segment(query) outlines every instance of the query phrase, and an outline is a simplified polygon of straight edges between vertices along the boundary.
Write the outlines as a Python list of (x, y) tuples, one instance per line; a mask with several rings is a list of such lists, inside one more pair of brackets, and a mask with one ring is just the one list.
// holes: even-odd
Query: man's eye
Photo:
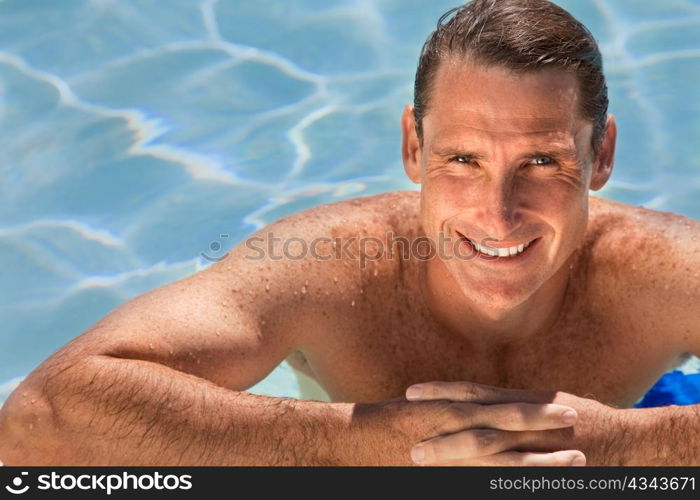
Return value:
[(544, 156), (542, 156), (538, 157), (533, 157), (530, 164), (536, 166), (543, 166), (541, 167), (554, 165), (554, 160), (550, 157)]
[(474, 161), (471, 157), (465, 156), (455, 156), (451, 158), (451, 161), (464, 164), (470, 164)]

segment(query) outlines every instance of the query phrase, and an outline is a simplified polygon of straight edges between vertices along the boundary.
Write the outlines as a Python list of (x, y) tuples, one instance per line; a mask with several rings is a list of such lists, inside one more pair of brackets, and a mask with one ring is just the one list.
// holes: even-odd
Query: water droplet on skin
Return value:
[(307, 292), (307, 287), (305, 284), (303, 287), (302, 285), (301, 292), (302, 294), (306, 294)]
[(270, 291), (270, 287), (269, 283), (266, 283), (265, 288), (265, 289), (268, 293)]
[(222, 305), (227, 306), (228, 305), (227, 301), (224, 301), (223, 300)]
[(351, 307), (354, 307), (355, 306), (355, 302), (354, 299), (351, 303)]
[(360, 288), (360, 294), (363, 294), (364, 292), (363, 288)]
[(33, 404), (37, 401), (35, 399), (31, 399), (30, 403)]
[(375, 278), (378, 274), (378, 269), (375, 268), (373, 272), (373, 276), (375, 276)]
[(308, 282), (309, 284), (308, 280), (305, 280), (304, 286), (308, 286)]
[(27, 392), (23, 392), (22, 395), (22, 397), (27, 397)]
[(220, 331), (216, 331), (216, 336), (220, 336), (221, 334), (221, 332)]
[(153, 350), (154, 349), (154, 345), (151, 343), (149, 343), (149, 349)]
[(34, 424), (32, 423), (29, 424), (29, 429), (32, 430), (34, 426)]
[(338, 278), (334, 276), (333, 280), (335, 284), (336, 283), (338, 282)]

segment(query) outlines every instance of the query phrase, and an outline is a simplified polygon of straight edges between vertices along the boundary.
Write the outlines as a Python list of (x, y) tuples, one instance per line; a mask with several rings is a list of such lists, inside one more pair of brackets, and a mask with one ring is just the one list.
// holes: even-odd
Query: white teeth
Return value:
[(496, 248), (484, 246), (469, 240), (472, 245), (480, 252), (492, 256), (501, 257), (508, 257), (517, 255), (522, 252), (528, 247), (530, 243), (526, 244), (521, 244), (516, 246), (505, 248)]

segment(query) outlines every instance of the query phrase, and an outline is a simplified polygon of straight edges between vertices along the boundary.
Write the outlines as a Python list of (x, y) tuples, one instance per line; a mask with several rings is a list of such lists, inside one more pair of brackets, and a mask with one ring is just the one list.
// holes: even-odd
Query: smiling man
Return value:
[[(656, 379), (690, 353), (700, 354), (700, 224), (687, 218), (591, 197), (612, 175), (616, 136), (615, 118), (607, 114), (607, 95), (598, 46), (585, 28), (561, 8), (542, 0), (476, 0), (443, 18), (423, 49), (416, 78), (414, 106), (406, 106), (402, 118), (404, 167), (421, 192), (395, 192), (322, 206), (281, 219), (242, 242), (228, 256), (205, 271), (147, 293), (118, 308), (42, 364), (14, 392), (0, 414), (0, 456), (7, 464), (462, 464), (467, 465), (700, 464), (700, 420), (697, 406), (631, 409)], [(326, 389), (330, 402), (257, 396), (245, 392), (284, 359)]]

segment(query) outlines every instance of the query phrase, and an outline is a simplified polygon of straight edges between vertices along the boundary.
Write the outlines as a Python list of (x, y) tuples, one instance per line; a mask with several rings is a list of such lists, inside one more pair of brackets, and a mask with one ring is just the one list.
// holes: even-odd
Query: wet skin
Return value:
[[(211, 404), (191, 422), (229, 421), (246, 428), (249, 439), (226, 441), (220, 455), (210, 463), (231, 463), (236, 457), (227, 448), (247, 446), (241, 456), (256, 464), (288, 458), (278, 450), (286, 442), (294, 452), (294, 417), (319, 431), (298, 437), (305, 451), (313, 434), (321, 450), (345, 437), (358, 446), (350, 456), (329, 456), (322, 463), (406, 464), (410, 447), (427, 438), (453, 433), (480, 419), (483, 427), (508, 431), (473, 447), (476, 426), (467, 427), (468, 439), (427, 448), (427, 456), (438, 463), (522, 465), (524, 456), (503, 450), (560, 451), (558, 456), (529, 455), (527, 465), (562, 465), (584, 452), (590, 463), (696, 464), (698, 440), (697, 414), (672, 407), (668, 411), (628, 410), (663, 373), (700, 349), (700, 223), (682, 216), (604, 200), (588, 194), (605, 186), (613, 168), (616, 134), (615, 119), (610, 115), (600, 149), (592, 151), (592, 125), (578, 113), (578, 91), (571, 75), (554, 70), (518, 75), (501, 68), (486, 68), (452, 60), (438, 69), (420, 140), (416, 135), (411, 106), (404, 109), (402, 156), (407, 175), (421, 191), (398, 191), (323, 205), (280, 219), (243, 241), (222, 260), (193, 275), (144, 294), (118, 308), (42, 364), (7, 401), (18, 417), (5, 419), (5, 432), (15, 443), (0, 450), (7, 455), (27, 442), (36, 459), (11, 454), (8, 463), (40, 463), (52, 452), (56, 463), (78, 463), (86, 453), (80, 448), (63, 453), (75, 439), (49, 425), (40, 433), (13, 433), (19, 422), (75, 422), (82, 440), (85, 419), (101, 414), (106, 434), (114, 427), (101, 403), (158, 393), (159, 401), (188, 408), (205, 393)], [(231, 391), (247, 391), (284, 360), (319, 383), (336, 405), (299, 402), (276, 419), (267, 418), (275, 408), (287, 408), (287, 403), (238, 394), (230, 404)], [(561, 406), (539, 405), (552, 402), (576, 409), (577, 421), (567, 434), (538, 434), (541, 429), (559, 429), (544, 414), (523, 420), (531, 412), (561, 412)], [(161, 452), (153, 459), (135, 442), (122, 441), (103, 457), (84, 439), (97, 464), (113, 459), (115, 450), (136, 450), (128, 461), (170, 463)], [(402, 253), (397, 239), (451, 240), (439, 257), (426, 259), (418, 252)], [(413, 383), (424, 386), (423, 398), (475, 402), (474, 407), (407, 402), (404, 396)], [(160, 426), (160, 405), (141, 399), (150, 434), (154, 425), (167, 437), (170, 424)], [(450, 253), (473, 252), (477, 245), (487, 252), (525, 249), (520, 255), (496, 258), (482, 253), (464, 260)], [(199, 461), (199, 451), (188, 442), (172, 452), (176, 464), (189, 449)], [(172, 369), (161, 393), (156, 383), (159, 364)], [(44, 412), (28, 409), (27, 390), (43, 401)], [(45, 451), (43, 435), (52, 436), (57, 445)], [(77, 400), (83, 401), (84, 415), (69, 410)], [(444, 423), (444, 417), (457, 408), (460, 418)], [(86, 397), (97, 378), (98, 398)], [(457, 383), (449, 386), (425, 384), (432, 381)], [(473, 382), (501, 389), (475, 388)], [(119, 369), (119, 384), (109, 375)], [(517, 406), (529, 401), (538, 407)]]

